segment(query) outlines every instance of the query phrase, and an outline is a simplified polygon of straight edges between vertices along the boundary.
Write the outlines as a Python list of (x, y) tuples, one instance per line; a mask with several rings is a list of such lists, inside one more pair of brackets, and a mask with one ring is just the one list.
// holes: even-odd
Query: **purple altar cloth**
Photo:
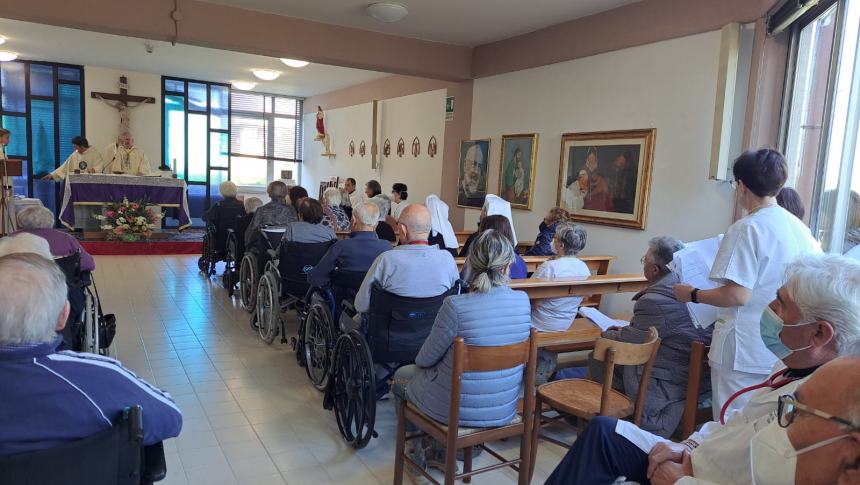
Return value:
[(190, 225), (190, 215), (188, 207), (186, 183), (182, 180), (170, 178), (96, 174), (69, 174), (66, 180), (60, 222), (72, 229), (75, 225), (74, 203), (96, 203), (119, 202), (125, 197), (132, 201), (145, 199), (150, 204), (177, 209), (181, 230)]

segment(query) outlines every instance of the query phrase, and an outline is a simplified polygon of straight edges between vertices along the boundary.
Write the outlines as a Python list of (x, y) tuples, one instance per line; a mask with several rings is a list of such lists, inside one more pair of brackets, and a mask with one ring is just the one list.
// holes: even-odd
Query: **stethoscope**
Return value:
[(720, 415), (720, 423), (724, 425), (725, 423), (725, 415), (731, 403), (741, 395), (763, 388), (778, 389), (786, 385), (799, 379), (794, 377), (785, 377), (785, 374), (790, 370), (787, 368), (776, 373), (763, 382), (755, 385), (744, 388), (736, 392), (726, 401), (721, 410)]

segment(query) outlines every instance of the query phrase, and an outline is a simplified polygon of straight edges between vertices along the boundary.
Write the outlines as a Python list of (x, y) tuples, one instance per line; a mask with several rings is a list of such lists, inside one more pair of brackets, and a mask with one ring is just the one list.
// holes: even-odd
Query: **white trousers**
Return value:
[[(723, 343), (721, 364), (709, 358), (709, 364), (711, 368), (712, 406), (715, 421), (719, 421), (722, 408), (732, 395), (741, 389), (762, 383), (768, 378), (769, 374), (750, 373), (734, 370), (735, 348), (735, 334), (731, 330)], [(753, 392), (749, 392), (741, 395), (732, 401), (726, 412), (727, 417), (735, 410), (739, 410), (743, 408), (752, 396)]]

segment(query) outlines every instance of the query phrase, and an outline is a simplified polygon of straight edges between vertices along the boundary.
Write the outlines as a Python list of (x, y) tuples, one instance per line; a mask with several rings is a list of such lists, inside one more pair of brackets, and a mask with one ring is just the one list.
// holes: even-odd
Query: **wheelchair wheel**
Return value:
[(357, 450), (366, 446), (374, 434), (376, 408), (375, 375), (373, 362), (367, 345), (363, 338), (354, 332), (341, 336), (337, 341), (333, 371), (334, 409), (338, 426), (343, 438)]
[(236, 246), (235, 239), (232, 235), (228, 238), (225, 259), (225, 268), (222, 277), (222, 283), (226, 290), (227, 290), (228, 296), (232, 298), (235, 289), (237, 269), (236, 258)]
[(257, 262), (256, 256), (252, 253), (246, 253), (242, 259), (239, 271), (239, 289), (241, 304), (249, 313), (253, 313), (256, 308), (258, 275)]
[(307, 312), (302, 338), (303, 343), (300, 347), (304, 355), (305, 370), (315, 388), (320, 391), (324, 391), (328, 385), (331, 373), (332, 350), (336, 335), (331, 315), (322, 303), (314, 303)]
[(268, 272), (261, 277), (258, 285), (256, 310), (258, 331), (262, 340), (268, 344), (272, 343), (277, 335), (280, 309), (279, 300), (279, 287), (272, 274)]

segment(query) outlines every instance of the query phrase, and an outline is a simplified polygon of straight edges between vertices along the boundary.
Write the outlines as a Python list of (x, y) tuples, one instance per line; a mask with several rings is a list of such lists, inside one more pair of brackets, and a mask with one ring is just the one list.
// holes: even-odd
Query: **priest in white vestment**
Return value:
[(96, 149), (90, 146), (86, 138), (81, 136), (77, 136), (72, 139), (72, 143), (74, 150), (61, 166), (52, 172), (42, 177), (42, 180), (53, 180), (57, 181), (64, 180), (68, 174), (74, 173), (74, 170), (78, 170), (82, 173), (94, 173), (101, 170), (104, 163), (101, 153)]
[(128, 133), (123, 133), (118, 136), (116, 143), (109, 144), (103, 151), (103, 157), (106, 163), (102, 168), (102, 173), (113, 173), (118, 172), (135, 175), (149, 175), (151, 171), (150, 168), (148, 158), (143, 150), (134, 146), (134, 137)]

